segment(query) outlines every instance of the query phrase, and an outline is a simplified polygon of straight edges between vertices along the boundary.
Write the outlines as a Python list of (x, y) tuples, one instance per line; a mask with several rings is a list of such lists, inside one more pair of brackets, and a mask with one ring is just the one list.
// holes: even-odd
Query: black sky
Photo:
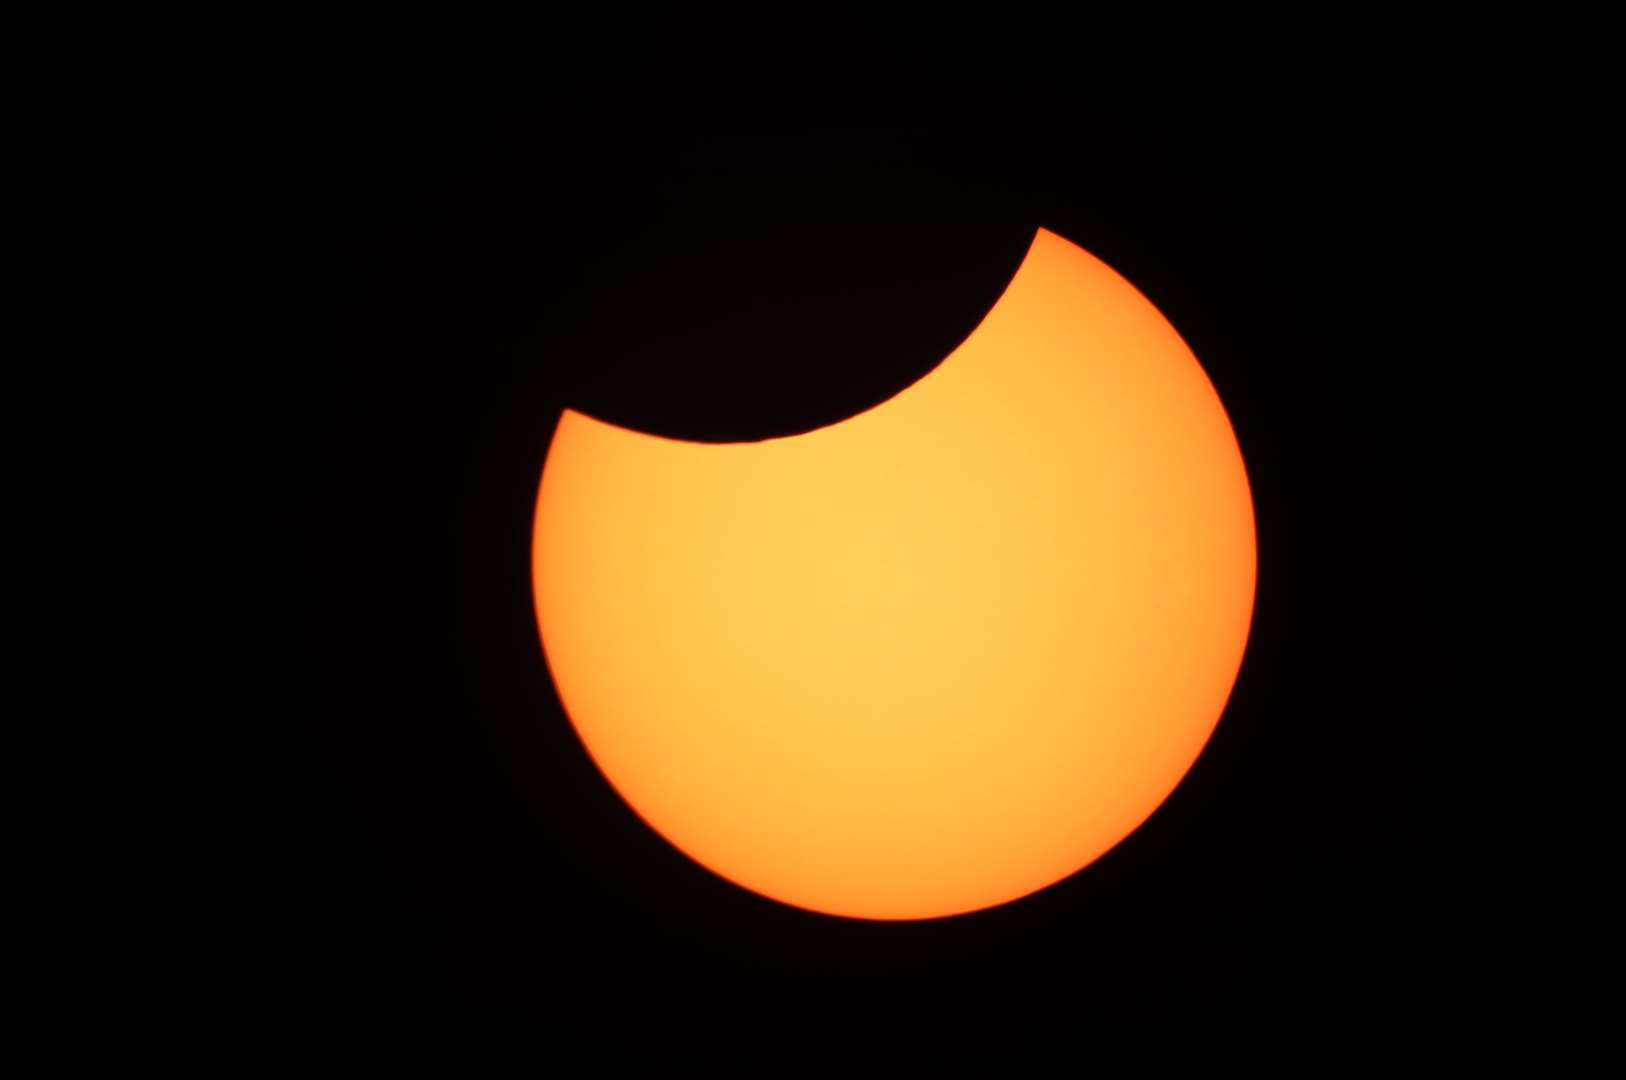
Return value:
[[(25, 467), (44, 501), (51, 603), (39, 625), (51, 655), (49, 845), (61, 863), (60, 937), (76, 1050), (207, 1060), (237, 1072), (332, 1061), (551, 1061), (572, 1050), (674, 1061), (744, 1053), (807, 1063), (1059, 1052), (1084, 1067), (1104, 1033), (1131, 1055), (1264, 1049), (1334, 1060), (1409, 1045), (1452, 1058), (1531, 1052), (1601, 1065), (1609, 998), (1590, 985), (1618, 953), (1601, 926), (1600, 788), (1582, 778), (1602, 722), (1578, 685), (1606, 650), (1568, 635), (1610, 502), (1606, 376), (1615, 365), (1609, 141), (1619, 74), (1586, 26), (1059, 15), (1006, 7), (959, 16), (836, 9), (441, 19), (316, 11), (35, 25), (14, 44), (3, 342), (31, 433)], [(553, 417), (566, 405), (665, 434), (727, 441), (804, 430), (863, 410), (926, 372), (985, 312), (1040, 224), (1088, 247), (1142, 288), (1193, 345), (1230, 410), (1256, 492), (1262, 570), (1254, 637), (1226, 719), (1191, 776), (1150, 822), (1099, 864), (1027, 901), (968, 918), (913, 925), (856, 924), (788, 910), (713, 879), (635, 821), (580, 753), (541, 667), (526, 588), (529, 512)]]

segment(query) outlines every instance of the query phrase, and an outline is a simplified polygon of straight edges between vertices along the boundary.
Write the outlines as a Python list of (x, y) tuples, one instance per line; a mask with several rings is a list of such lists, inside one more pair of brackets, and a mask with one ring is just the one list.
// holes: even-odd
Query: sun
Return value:
[(1078, 246), (1041, 229), (1004, 294), (963, 344), (910, 388), (849, 420), (795, 436), (734, 445), (687, 442), (631, 431), (568, 410), (561, 416), (543, 469), (534, 522), (532, 579), (541, 643), (561, 701), (586, 750), (632, 810), (691, 859), (744, 888), (811, 911), (876, 920), (950, 916), (1013, 901), (1077, 872), (1125, 838), (1163, 802), (1194, 763), (1222, 715), (1247, 644), (1257, 571), (1253, 506), (1241, 451), (1216, 389), (1171, 323), (1122, 276)]

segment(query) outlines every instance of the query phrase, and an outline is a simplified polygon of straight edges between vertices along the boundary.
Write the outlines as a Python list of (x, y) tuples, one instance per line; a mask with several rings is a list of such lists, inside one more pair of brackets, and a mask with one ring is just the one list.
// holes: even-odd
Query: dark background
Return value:
[[(250, 1071), (330, 1061), (544, 1063), (571, 1049), (669, 1062), (738, 1055), (781, 1065), (1059, 1052), (1084, 1065), (1106, 1044), (1136, 1056), (1262, 1048), (1337, 1058), (1407, 1045), (1454, 1058), (1528, 1053), (1602, 1063), (1615, 939), (1598, 937), (1604, 844), (1552, 844), (1540, 813), (1593, 748), (1600, 712), (1567, 686), (1606, 649), (1569, 640), (1561, 608), (1594, 588), (1583, 561), (1613, 493), (1601, 478), (1611, 357), (1606, 92), (1619, 89), (1593, 28), (1519, 22), (1394, 24), (1044, 13), (1003, 6), (978, 13), (684, 9), (484, 22), (288, 9), (274, 17), (129, 15), (26, 27), (12, 40), (4, 336), (47, 528), (39, 638), (62, 664), (37, 716), (58, 750), (43, 813), (73, 1048)], [(649, 431), (727, 441), (805, 430), (867, 408), (927, 372), (987, 310), (1041, 224), (1097, 253), (1148, 294), (1194, 347), (1228, 407), (1254, 483), (1262, 565), (1253, 639), (1228, 712), (1198, 766), (1146, 826), (1091, 868), (1021, 903), (920, 925), (849, 922), (788, 909), (714, 879), (637, 822), (580, 752), (542, 666), (528, 595), (529, 514), (554, 417), (567, 404)]]

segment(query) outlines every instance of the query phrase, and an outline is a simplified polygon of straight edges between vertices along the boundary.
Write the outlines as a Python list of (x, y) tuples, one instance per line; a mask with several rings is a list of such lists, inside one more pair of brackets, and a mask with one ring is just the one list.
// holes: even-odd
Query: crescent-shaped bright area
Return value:
[(884, 403), (833, 426), (761, 443), (701, 444), (654, 437), (565, 411), (545, 462), (534, 526), (534, 596), (547, 661), (566, 711), (605, 777), (647, 823), (693, 859), (739, 885), (795, 906), (846, 916), (896, 920), (950, 915), (1008, 902), (1076, 872), (1125, 838), (1171, 793), (1211, 736), (1237, 675), (1250, 626), (1257, 564), (1252, 503), (1239, 447), (1219, 397), (1189, 348), (1153, 305), (1109, 266), (1057, 235), (1041, 229), (1006, 292), (968, 339), (928, 375)]

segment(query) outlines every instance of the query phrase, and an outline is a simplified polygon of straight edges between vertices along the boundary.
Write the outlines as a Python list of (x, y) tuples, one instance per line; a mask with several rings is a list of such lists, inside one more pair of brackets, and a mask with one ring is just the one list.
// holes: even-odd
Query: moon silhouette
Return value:
[(1099, 858), (1147, 819), (1185, 776), (1216, 727), (1243, 659), (1253, 608), (1257, 560), (1252, 502), (1242, 455), (1220, 398), (1190, 349), (1154, 305), (1104, 262), (1042, 228), (1003, 295), (967, 339), (927, 375), (867, 412), (796, 436), (733, 444), (686, 442), (628, 430), (568, 409), (561, 415), (543, 469), (532, 534), (534, 600), (545, 657), (566, 712), (595, 763), (636, 814), (690, 858), (743, 888), (791, 905), (833, 915), (888, 920), (942, 917), (1008, 903), (1067, 877)]

